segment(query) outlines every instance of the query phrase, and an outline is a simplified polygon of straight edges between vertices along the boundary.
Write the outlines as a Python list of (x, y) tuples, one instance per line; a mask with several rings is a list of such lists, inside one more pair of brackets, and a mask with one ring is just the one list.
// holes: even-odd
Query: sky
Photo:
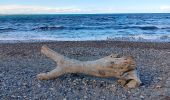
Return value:
[(0, 0), (0, 14), (87, 14), (108, 13), (170, 13), (170, 0)]

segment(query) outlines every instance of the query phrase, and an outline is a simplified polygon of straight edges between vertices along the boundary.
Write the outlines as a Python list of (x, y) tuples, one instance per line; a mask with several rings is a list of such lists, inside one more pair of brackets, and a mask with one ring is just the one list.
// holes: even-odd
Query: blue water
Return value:
[(78, 14), (76, 15), (0, 15), (0, 40), (9, 41), (13, 40), (26, 41), (46, 41), (50, 40), (69, 41), (102, 40), (111, 40), (134, 41), (143, 41), (166, 42), (170, 42), (170, 14), (100, 14), (96, 15), (91, 14), (91, 15)]

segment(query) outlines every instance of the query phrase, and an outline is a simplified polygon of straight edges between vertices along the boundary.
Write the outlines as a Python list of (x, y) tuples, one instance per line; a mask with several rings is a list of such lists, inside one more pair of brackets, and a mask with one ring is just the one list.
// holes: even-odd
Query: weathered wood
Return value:
[(142, 83), (137, 75), (137, 73), (135, 63), (132, 57), (117, 57), (116, 55), (112, 54), (103, 58), (93, 61), (81, 61), (73, 59), (70, 59), (50, 49), (46, 46), (43, 46), (41, 50), (42, 53), (53, 60), (57, 63), (57, 67), (53, 70), (49, 72), (45, 73), (41, 73), (37, 75), (37, 78), (40, 80), (47, 80), (56, 78), (64, 74), (71, 73), (83, 73), (89, 75), (100, 77), (115, 77), (119, 79), (118, 81), (120, 84), (129, 88), (133, 88), (137, 87)]

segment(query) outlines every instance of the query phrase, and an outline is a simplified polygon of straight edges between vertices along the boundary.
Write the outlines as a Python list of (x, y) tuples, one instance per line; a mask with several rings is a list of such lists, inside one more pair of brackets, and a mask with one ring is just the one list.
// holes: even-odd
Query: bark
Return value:
[(129, 56), (125, 57), (117, 57), (116, 55), (112, 54), (103, 58), (97, 60), (91, 61), (81, 61), (73, 59), (68, 58), (50, 49), (46, 46), (43, 46), (41, 50), (42, 53), (53, 60), (57, 63), (57, 67), (53, 70), (49, 72), (45, 73), (41, 73), (37, 75), (37, 78), (40, 80), (45, 80), (54, 79), (62, 75), (69, 73), (82, 73), (98, 77), (115, 77), (119, 79), (118, 82), (122, 85), (129, 88), (133, 88), (137, 87), (142, 83), (137, 75), (137, 73), (134, 59), (133, 58)]

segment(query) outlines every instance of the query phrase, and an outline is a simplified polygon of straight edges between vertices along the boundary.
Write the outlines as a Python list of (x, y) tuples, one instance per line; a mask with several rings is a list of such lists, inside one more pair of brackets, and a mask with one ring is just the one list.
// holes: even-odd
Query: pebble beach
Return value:
[[(25, 43), (0, 43), (0, 96), (1, 100), (38, 100), (47, 100), (92, 100), (96, 99), (99, 100), (126, 100), (124, 99), (133, 100), (170, 100), (170, 43), (166, 42), (165, 43), (147, 42), (132, 42), (110, 41), (78, 41), (56, 41), (52, 42), (47, 42)], [(41, 54), (40, 50), (42, 45), (47, 45), (52, 49), (70, 58), (78, 59), (82, 61), (93, 60), (115, 53), (121, 56), (128, 55), (132, 55), (135, 59), (137, 68), (140, 78), (142, 82), (141, 86), (135, 89), (126, 89), (120, 86), (117, 82), (115, 78), (100, 78), (86, 75), (82, 74), (67, 74), (56, 79), (52, 80), (44, 81), (40, 81), (36, 79), (36, 75), (42, 72), (47, 72), (55, 68), (56, 66), (55, 62), (54, 62), (42, 54)]]

